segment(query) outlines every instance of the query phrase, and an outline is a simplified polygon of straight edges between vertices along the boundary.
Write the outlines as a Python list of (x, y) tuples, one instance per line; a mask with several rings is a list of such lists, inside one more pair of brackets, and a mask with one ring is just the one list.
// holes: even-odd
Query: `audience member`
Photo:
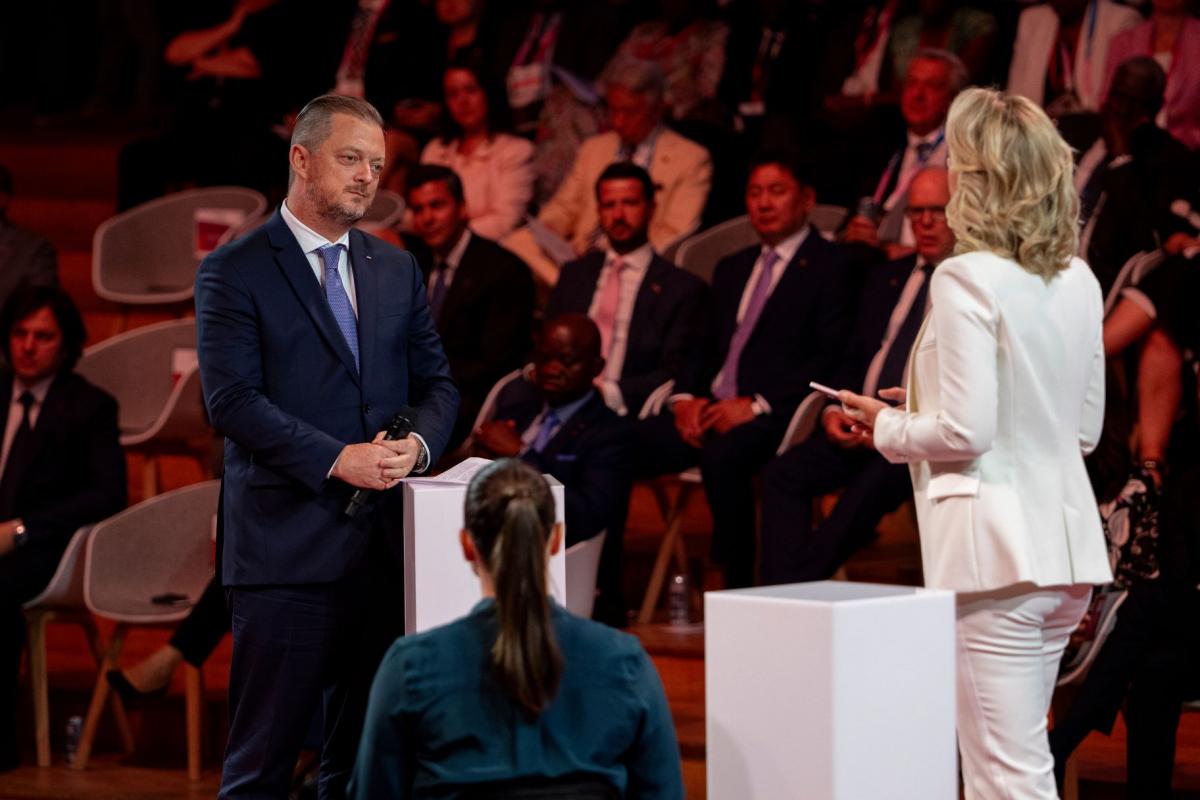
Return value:
[(966, 67), (971, 83), (978, 83), (984, 80), (992, 61), (992, 52), (997, 25), (995, 19), (990, 13), (949, 0), (918, 0), (915, 13), (902, 17), (896, 24), (889, 42), (890, 65), (897, 85), (903, 84), (907, 76), (909, 63), (921, 49), (935, 48), (953, 53), (958, 56)]
[[(946, 152), (944, 124), (951, 101), (966, 84), (968, 77), (966, 69), (957, 56), (942, 50), (922, 49), (912, 58), (900, 93), (900, 108), (906, 127), (906, 143), (893, 153), (874, 184), (863, 183), (863, 188), (870, 192), (870, 210), (862, 207), (847, 223), (843, 236), (844, 242), (859, 242), (871, 245), (897, 243), (910, 251), (914, 241), (911, 222), (905, 211), (909, 187), (914, 176), (925, 167), (945, 167)], [(892, 258), (902, 254), (893, 247)]]
[[(868, 109), (878, 95), (890, 88), (892, 73), (884, 68), (890, 41), (902, 10), (900, 0), (880, 0), (865, 3), (860, 13), (847, 17), (844, 31), (834, 31), (831, 36), (831, 47), (828, 53), (837, 64), (848, 68), (839, 70), (844, 77), (840, 85), (840, 93), (826, 96), (825, 107), (833, 114)], [(854, 59), (843, 65), (845, 55), (852, 55)]]
[(224, 590), (215, 576), (188, 614), (175, 630), (167, 644), (153, 651), (150, 655), (129, 668), (109, 670), (105, 676), (111, 687), (127, 702), (165, 694), (176, 668), (184, 661), (200, 669), (230, 628), (230, 618)]
[(41, 235), (14, 224), (8, 219), (8, 209), (13, 197), (14, 187), (11, 173), (0, 164), (0, 307), (21, 284), (32, 284), (51, 287), (58, 284), (57, 257), (53, 245)]
[(1099, 109), (1110, 43), (1115, 34), (1140, 24), (1142, 18), (1134, 9), (1110, 0), (1052, 0), (1026, 9), (1020, 15), (1007, 83), (1007, 91), (1022, 95), (1043, 106), (1052, 117)]
[(648, 172), (631, 162), (615, 162), (602, 172), (595, 187), (602, 231), (608, 246), (606, 251), (592, 251), (580, 259), (565, 265), (549, 301), (547, 317), (555, 317), (566, 312), (587, 313), (599, 326), (605, 367), (596, 384), (608, 406), (620, 415), (637, 416), (650, 393), (670, 379), (681, 385), (694, 385), (703, 368), (704, 345), (708, 324), (708, 290), (702, 281), (658, 256), (648, 241), (648, 224), (654, 212), (654, 187)]
[(755, 475), (774, 456), (793, 413), (808, 391), (809, 380), (828, 382), (839, 359), (852, 324), (853, 282), (838, 246), (825, 241), (807, 221), (816, 196), (800, 170), (786, 154), (762, 154), (753, 164), (744, 196), (750, 220), (761, 242), (724, 258), (717, 266), (713, 280), (716, 343), (706, 375), (711, 382), (677, 387), (683, 393), (673, 398), (669, 410), (639, 425), (635, 472), (643, 477), (680, 471), (700, 463), (713, 520), (713, 558), (723, 566), (728, 587), (748, 586), (753, 582), (755, 558)]
[(610, 63), (598, 80), (603, 84), (609, 81), (611, 70), (620, 70), (622, 64), (629, 60), (648, 61), (658, 64), (664, 75), (663, 97), (668, 117), (674, 120), (682, 120), (699, 113), (716, 98), (718, 85), (724, 68), (726, 40), (729, 31), (725, 24), (702, 14), (703, 0), (658, 0), (658, 16), (637, 25), (618, 49)]
[(16, 729), (18, 682), (24, 634), (23, 603), (39, 594), (50, 581), (73, 534), (80, 526), (98, 521), (121, 510), (126, 501), (125, 458), (118, 441), (117, 406), (114, 399), (72, 371), (82, 353), (86, 332), (78, 311), (66, 293), (50, 287), (23, 286), (10, 296), (0, 312), (3, 346), (10, 368), (0, 380), (1, 391), (11, 399), (4, 407), (6, 419), (0, 459), (0, 599), (2, 616), (0, 672), (0, 771), (19, 765), (19, 740)]
[(1152, 0), (1152, 13), (1148, 21), (1118, 33), (1110, 42), (1104, 96), (1108, 93), (1117, 68), (1128, 59), (1137, 56), (1149, 56), (1155, 59), (1167, 75), (1164, 105), (1156, 119), (1157, 124), (1167, 130), (1177, 139), (1190, 148), (1200, 147), (1200, 21), (1189, 13), (1187, 0)]
[(454, 170), (433, 164), (414, 167), (408, 174), (407, 204), (412, 214), (414, 233), (430, 252), (424, 262), (430, 309), (460, 395), (458, 417), (446, 452), (451, 452), (468, 436), (482, 403), (493, 385), (505, 374), (521, 367), (529, 351), (534, 309), (534, 287), (528, 268), (517, 257), (491, 240), (468, 229), (468, 213), (463, 186)]
[(516, 457), (563, 482), (566, 494), (566, 533), (568, 545), (587, 539), (624, 522), (618, 511), (624, 509), (623, 497), (628, 488), (628, 426), (607, 408), (592, 384), (604, 368), (600, 350), (600, 332), (589, 318), (581, 314), (566, 314), (547, 322), (538, 336), (530, 379), (514, 381), (497, 398), (496, 418), (477, 429), (472, 440), (481, 453), (493, 457)]
[(491, 239), (499, 239), (520, 225), (533, 194), (533, 145), (527, 140), (504, 133), (507, 105), (501, 90), (494, 88), (479, 66), (468, 62), (456, 62), (446, 69), (443, 80), (445, 103), (448, 118), (445, 133), (429, 141), (421, 156), (421, 162), (443, 165), (452, 169), (461, 179), (466, 198), (466, 212), (472, 232)]
[[(912, 495), (908, 467), (889, 463), (852, 430), (855, 421), (844, 412), (840, 403), (829, 403), (821, 414), (822, 431), (774, 459), (763, 472), (761, 580), (765, 585), (827, 579), (856, 548), (873, 537), (878, 520)], [(927, 167), (912, 180), (906, 211), (913, 223), (917, 253), (899, 260), (880, 264), (869, 271), (859, 304), (857, 320), (833, 387), (852, 387), (873, 398), (881, 390), (904, 385), (908, 355), (927, 312), (929, 284), (935, 267), (952, 253), (956, 239), (946, 223), (945, 209), (950, 193), (946, 170)], [(813, 526), (813, 503), (816, 496), (841, 489), (842, 493), (829, 516)]]
[[(1195, 398), (1194, 371), (1184, 354), (1200, 347), (1200, 329), (1190, 302), (1200, 288), (1195, 260), (1179, 254), (1160, 265), (1139, 286), (1140, 299), (1153, 313), (1141, 350), (1137, 380), (1138, 410), (1138, 448), (1134, 473), (1118, 498), (1101, 497), (1111, 503), (1133, 494), (1142, 494), (1157, 516), (1128, 522), (1129, 533), (1141, 570), (1116, 573), (1127, 593), (1115, 610), (1115, 622), (1065, 714), (1058, 715), (1049, 736), (1060, 786), (1068, 758), (1092, 730), (1110, 733), (1119, 711), (1125, 718), (1128, 797), (1170, 797), (1175, 758), (1176, 733), (1183, 701), (1200, 697), (1200, 640), (1194, 622), (1200, 612), (1200, 520), (1195, 499), (1200, 482), (1196, 445), (1200, 439)], [(1106, 346), (1113, 339), (1106, 321)]]
[(635, 638), (573, 616), (548, 597), (547, 560), (561, 548), (563, 534), (547, 484), (535, 470), (507, 458), (484, 468), (468, 486), (460, 544), (465, 558), (479, 577), (483, 599), (461, 620), (396, 642), (388, 652), (375, 679), (350, 795), (357, 799), (430, 795), (612, 797), (682, 800), (684, 794), (678, 749), (667, 701), (655, 668)]
[(1122, 64), (1117, 70), (1099, 115), (1079, 115), (1063, 128), (1067, 139), (1080, 154), (1074, 180), (1080, 199), (1081, 223), (1080, 248), (1106, 293), (1128, 258), (1141, 250), (1154, 250), (1165, 236), (1171, 202), (1179, 196), (1187, 175), (1188, 150), (1153, 122), (1162, 106), (1166, 75), (1151, 57), (1136, 57)]
[[(656, 184), (655, 211), (650, 221), (649, 239), (658, 251), (696, 229), (707, 197), (712, 172), (708, 151), (664, 126), (662, 72), (653, 63), (626, 61), (608, 75), (607, 99), (613, 130), (591, 137), (582, 144), (566, 179), (538, 215), (539, 223), (569, 242), (577, 256), (601, 242), (595, 194), (596, 178), (615, 160), (630, 160), (647, 170)], [(542, 247), (528, 226), (509, 235), (503, 243), (529, 264), (537, 280), (551, 287), (557, 280), (560, 265)]]

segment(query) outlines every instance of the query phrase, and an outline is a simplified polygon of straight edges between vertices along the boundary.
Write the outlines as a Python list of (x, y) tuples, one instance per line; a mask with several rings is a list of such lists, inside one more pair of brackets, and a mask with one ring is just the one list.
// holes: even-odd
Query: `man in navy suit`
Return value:
[[(197, 272), (196, 292), (199, 359), (206, 401), (214, 426), (226, 436), (223, 517), (222, 577), (231, 603), (234, 642), (230, 681), (231, 720), (220, 797), (287, 797), (292, 769), (317, 703), (325, 702), (320, 797), (342, 797), (356, 749), (369, 684), (382, 653), (402, 630), (402, 516), (394, 486), (410, 472), (421, 472), (439, 456), (453, 427), (458, 397), (431, 317), (419, 268), (412, 256), (351, 228), (371, 205), (385, 157), (382, 122), (376, 109), (357, 99), (324, 95), (305, 106), (296, 122), (289, 151), (290, 183), (286, 203), (262, 228), (208, 256)], [(386, 442), (378, 432), (401, 410), (413, 419), (413, 436)], [(370, 497), (356, 515), (346, 513), (354, 490), (370, 490)]]
[(504, 388), (497, 399), (496, 418), (480, 427), (473, 437), (482, 454), (491, 457), (519, 457), (540, 471), (554, 476), (564, 484), (566, 535), (568, 545), (590, 538), (623, 522), (624, 499), (629, 489), (629, 426), (607, 407), (592, 383), (604, 368), (598, 328), (583, 314), (565, 314), (546, 323), (537, 340), (531, 380), (518, 379)]
[[(908, 466), (889, 463), (850, 429), (854, 421), (842, 411), (841, 404), (832, 402), (822, 410), (822, 432), (774, 459), (763, 472), (761, 583), (770, 584), (827, 579), (857, 547), (871, 538), (881, 517), (912, 496)], [(857, 320), (845, 357), (832, 385), (875, 396), (879, 391), (903, 385), (909, 352), (927, 311), (929, 282), (934, 268), (953, 251), (955, 236), (946, 223), (945, 207), (950, 197), (946, 170), (941, 168), (926, 168), (913, 178), (905, 209), (913, 229), (917, 250), (914, 255), (875, 266), (867, 275)], [(830, 515), (817, 526), (812, 525), (813, 500), (817, 496), (839, 489), (844, 490)]]
[(654, 212), (654, 185), (647, 171), (631, 162), (615, 162), (602, 172), (595, 186), (600, 224), (608, 243), (607, 251), (593, 251), (563, 267), (547, 307), (547, 318), (566, 313), (585, 313), (595, 321), (601, 333), (601, 350), (607, 364), (597, 383), (607, 405), (619, 414), (637, 415), (649, 394), (670, 379), (682, 385), (693, 385), (702, 372), (706, 331), (710, 324), (708, 291), (703, 282), (657, 255), (648, 240), (649, 222)]
[(788, 155), (771, 153), (754, 159), (744, 195), (750, 221), (762, 242), (728, 256), (717, 265), (713, 281), (716, 345), (711, 354), (706, 380), (678, 387), (684, 392), (671, 398), (670, 410), (639, 426), (637, 468), (642, 476), (678, 471), (700, 463), (713, 521), (713, 557), (724, 566), (727, 587), (749, 586), (754, 580), (755, 546), (754, 477), (775, 453), (796, 407), (809, 390), (809, 380), (827, 381), (838, 363), (851, 324), (854, 282), (839, 247), (824, 240), (807, 221), (816, 196), (801, 170)]

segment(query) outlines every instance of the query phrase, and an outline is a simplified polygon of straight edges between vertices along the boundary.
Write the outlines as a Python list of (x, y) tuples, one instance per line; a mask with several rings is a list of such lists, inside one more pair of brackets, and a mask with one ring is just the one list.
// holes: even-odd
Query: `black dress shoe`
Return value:
[(161, 697), (165, 695), (168, 687), (167, 685), (148, 692), (143, 692), (132, 685), (120, 670), (108, 670), (105, 675), (107, 681), (111, 688), (126, 702), (138, 702)]

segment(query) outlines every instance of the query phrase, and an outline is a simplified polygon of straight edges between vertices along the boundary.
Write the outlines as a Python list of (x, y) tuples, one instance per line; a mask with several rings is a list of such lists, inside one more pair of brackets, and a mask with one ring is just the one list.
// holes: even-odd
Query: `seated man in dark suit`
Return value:
[[(531, 380), (515, 380), (499, 394), (496, 418), (475, 431), (474, 440), (480, 454), (490, 457), (519, 457), (542, 472), (553, 475), (564, 484), (567, 546), (609, 530), (609, 538), (621, 535), (629, 487), (629, 426), (605, 405), (593, 383), (605, 366), (600, 353), (600, 334), (593, 321), (581, 314), (566, 314), (547, 322), (538, 338)], [(597, 580), (602, 595), (597, 600), (597, 618), (605, 619), (605, 608), (619, 608), (619, 598), (611, 597), (619, 584), (619, 570), (604, 571)], [(621, 622), (617, 616), (604, 621)]]
[(406, 195), (415, 234), (431, 253), (418, 259), (425, 267), (430, 310), (461, 396), (456, 425), (446, 452), (452, 452), (468, 435), (486, 395), (499, 378), (523, 365), (529, 350), (534, 304), (534, 286), (528, 267), (507, 249), (469, 230), (461, 179), (452, 169), (438, 165), (423, 164), (409, 168)]
[(729, 255), (717, 265), (713, 280), (716, 344), (711, 354), (706, 380), (679, 388), (692, 394), (673, 397), (670, 410), (637, 426), (637, 470), (642, 477), (679, 471), (699, 463), (714, 522), (713, 556), (724, 568), (727, 587), (747, 586), (753, 582), (755, 558), (755, 513), (754, 476), (774, 455), (796, 407), (809, 392), (808, 381), (829, 379), (838, 363), (853, 319), (853, 281), (839, 247), (824, 240), (807, 220), (816, 198), (813, 190), (791, 158), (779, 153), (756, 157), (746, 186), (746, 209), (762, 243)]
[(4, 420), (0, 467), (0, 648), (0, 770), (18, 766), (16, 711), (19, 669), (24, 635), (23, 603), (39, 594), (49, 582), (73, 533), (84, 524), (93, 523), (122, 510), (126, 501), (125, 459), (118, 441), (117, 406), (113, 398), (71, 371), (81, 355), (86, 333), (79, 312), (66, 294), (54, 288), (23, 286), (13, 294), (0, 312), (3, 347), (11, 367), (0, 379), (0, 395), (9, 401), (0, 407)]
[(647, 171), (631, 162), (617, 162), (604, 169), (595, 186), (600, 223), (608, 242), (607, 252), (594, 251), (564, 266), (547, 307), (548, 318), (571, 312), (588, 314), (600, 329), (602, 354), (607, 364), (597, 383), (606, 404), (620, 415), (637, 415), (649, 394), (670, 379), (682, 385), (693, 385), (703, 366), (703, 345), (708, 319), (708, 291), (703, 282), (657, 255), (648, 240), (648, 226), (654, 211), (654, 185)]
[(1191, 189), (1188, 149), (1154, 122), (1164, 102), (1167, 79), (1164, 71), (1151, 57), (1136, 57), (1121, 64), (1116, 70), (1107, 96), (1099, 113), (1074, 115), (1062, 121), (1063, 135), (1079, 154), (1074, 182), (1080, 198), (1080, 255), (1087, 261), (1107, 294), (1127, 260), (1138, 252), (1155, 249), (1172, 233), (1171, 202)]
[[(819, 580), (830, 576), (858, 544), (870, 538), (880, 518), (912, 495), (908, 467), (890, 463), (864, 444), (860, 435), (850, 430), (853, 421), (832, 401), (822, 412), (822, 430), (773, 460), (763, 472), (761, 583), (769, 584)], [(926, 168), (913, 179), (905, 207), (916, 239), (917, 254), (875, 266), (867, 275), (856, 324), (833, 386), (850, 388), (872, 397), (880, 390), (904, 385), (904, 372), (910, 350), (927, 311), (929, 285), (933, 269), (952, 252), (956, 239), (946, 223), (945, 206), (949, 199), (947, 172), (940, 168)], [(812, 514), (814, 496), (844, 488), (844, 492), (830, 516), (813, 529)]]

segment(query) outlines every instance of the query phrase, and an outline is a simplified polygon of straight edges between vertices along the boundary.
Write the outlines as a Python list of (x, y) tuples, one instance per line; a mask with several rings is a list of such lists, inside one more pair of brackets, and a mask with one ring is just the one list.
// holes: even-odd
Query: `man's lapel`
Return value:
[[(274, 249), (277, 263), (318, 330), (334, 350), (355, 381), (359, 381), (358, 369), (351, 351), (334, 318), (319, 282), (314, 274), (309, 262), (281, 215), (277, 210), (266, 225), (269, 241)], [(357, 291), (361, 313), (363, 295), (370, 294), (361, 284), (357, 284)], [(360, 322), (360, 330), (364, 329)]]
[(377, 328), (379, 294), (378, 285), (378, 269), (374, 262), (375, 258), (370, 241), (371, 237), (353, 228), (350, 233), (350, 261), (355, 281), (358, 317), (360, 366), (363, 386), (367, 383), (367, 376), (373, 374)]

